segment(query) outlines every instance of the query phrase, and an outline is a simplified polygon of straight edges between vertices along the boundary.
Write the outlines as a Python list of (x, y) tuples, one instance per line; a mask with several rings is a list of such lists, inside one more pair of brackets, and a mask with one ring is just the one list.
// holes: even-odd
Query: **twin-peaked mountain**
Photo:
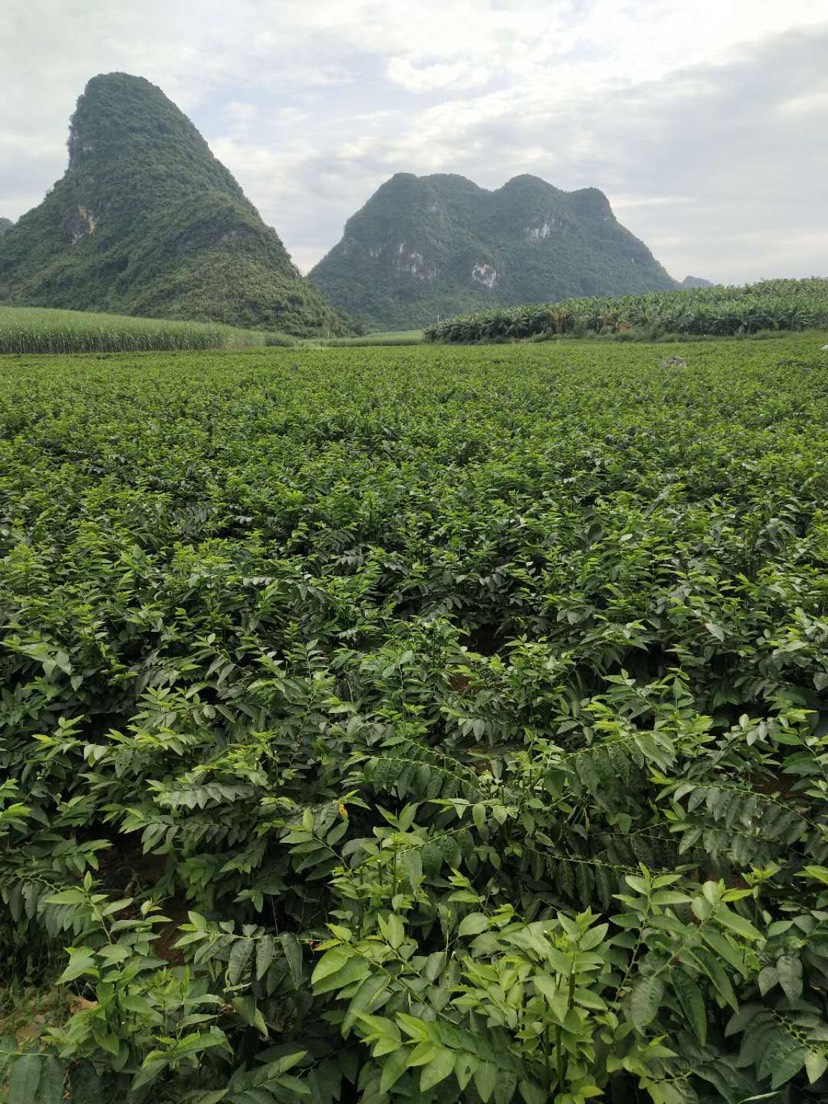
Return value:
[(79, 101), (69, 129), (69, 167), (40, 205), (0, 233), (0, 302), (221, 322), (306, 333), (319, 331), (348, 332), (350, 321), (327, 304), (318, 290), (301, 277), (275, 231), (266, 226), (230, 172), (216, 159), (195, 127), (161, 90), (140, 77), (117, 73), (92, 78)]
[(341, 240), (309, 274), (309, 279), (337, 306), (385, 328), (416, 326), (465, 311), (578, 296), (629, 294), (668, 289), (678, 286), (643, 243), (617, 221), (605, 195), (594, 187), (566, 193), (531, 175), (517, 176), (496, 191), (488, 191), (459, 175), (418, 176), (401, 172), (387, 181), (347, 223)]

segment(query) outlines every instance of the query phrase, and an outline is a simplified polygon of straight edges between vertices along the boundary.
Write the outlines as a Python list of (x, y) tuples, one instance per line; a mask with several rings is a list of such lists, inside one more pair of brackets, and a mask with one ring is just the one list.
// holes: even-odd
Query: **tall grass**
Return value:
[(261, 346), (278, 337), (217, 324), (161, 320), (110, 314), (23, 307), (0, 307), (0, 354), (53, 354), (213, 349), (246, 346)]

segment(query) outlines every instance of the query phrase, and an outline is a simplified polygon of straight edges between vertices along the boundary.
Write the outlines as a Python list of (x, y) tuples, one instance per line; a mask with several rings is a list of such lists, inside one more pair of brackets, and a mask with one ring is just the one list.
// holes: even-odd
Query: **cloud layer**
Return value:
[(491, 188), (522, 172), (534, 172), (563, 189), (594, 185), (607, 192), (621, 221), (642, 237), (671, 272), (739, 282), (774, 275), (828, 274), (828, 14), (823, 0), (629, 0), (264, 0), (148, 0), (129, 6), (115, 0), (8, 0), (7, 26), (0, 42), (0, 215), (15, 218), (37, 202), (65, 167), (66, 122), (87, 79), (98, 72), (121, 70), (149, 77), (188, 113), (305, 270), (339, 239), (344, 222), (392, 172), (460, 172)]

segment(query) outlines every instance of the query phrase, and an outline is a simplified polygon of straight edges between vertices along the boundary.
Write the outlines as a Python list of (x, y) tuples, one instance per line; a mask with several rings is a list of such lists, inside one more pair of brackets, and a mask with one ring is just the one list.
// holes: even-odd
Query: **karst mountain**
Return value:
[(155, 86), (141, 77), (117, 73), (93, 77), (79, 100), (70, 124), (68, 169), (42, 202), (0, 236), (0, 302), (199, 320), (283, 330), (294, 333), (348, 332), (351, 324), (297, 271), (277, 233), (265, 224), (230, 172), (218, 161), (189, 119)]
[(671, 289), (678, 286), (643, 243), (618, 222), (604, 193), (593, 187), (567, 193), (532, 175), (517, 176), (495, 191), (488, 191), (459, 175), (418, 176), (400, 172), (381, 186), (362, 209), (348, 220), (341, 240), (308, 275), (314, 284), (337, 306), (383, 328), (418, 326), (465, 311), (580, 296), (629, 294)]

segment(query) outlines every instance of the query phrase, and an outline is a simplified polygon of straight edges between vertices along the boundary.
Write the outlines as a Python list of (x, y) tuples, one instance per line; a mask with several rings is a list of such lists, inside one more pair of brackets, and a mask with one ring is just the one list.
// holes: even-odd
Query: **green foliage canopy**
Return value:
[[(136, 1104), (462, 1102), (735, 1104), (779, 1090), (789, 1103), (825, 1099), (828, 1044), (828, 834), (828, 621), (828, 405), (825, 357), (811, 336), (765, 342), (674, 346), (683, 368), (648, 346), (276, 350), (8, 362), (0, 376), (0, 603), (4, 624), (0, 710), (0, 946), (5, 965), (0, 1084), (9, 1103)], [(43, 1007), (41, 1028), (16, 1035), (14, 1016)]]
[(654, 337), (665, 335), (731, 336), (769, 331), (793, 331), (828, 326), (828, 279), (814, 277), (807, 279), (777, 279), (739, 287), (715, 286), (649, 294), (606, 298), (588, 297), (471, 314), (452, 318), (426, 328), (424, 335), (426, 341), (456, 343), (543, 338), (565, 335), (628, 333)]

